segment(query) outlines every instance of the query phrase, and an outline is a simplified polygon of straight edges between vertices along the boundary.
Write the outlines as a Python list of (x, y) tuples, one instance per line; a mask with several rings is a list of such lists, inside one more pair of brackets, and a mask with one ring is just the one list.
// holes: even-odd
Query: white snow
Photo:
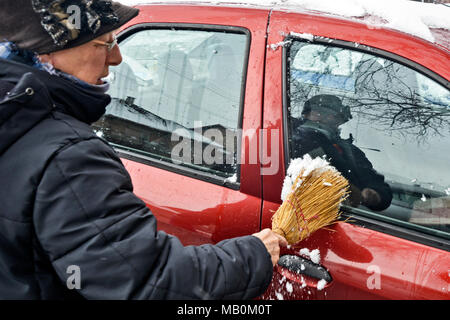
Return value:
[(235, 173), (234, 172), (233, 176), (229, 177), (225, 179), (226, 182), (235, 183), (237, 182), (237, 174)]
[(394, 29), (420, 37), (429, 41), (434, 42), (434, 38), (429, 28), (439, 28), (450, 30), (450, 7), (446, 5), (442, 4), (425, 3), (407, 0), (294, 0), (183, 0), (119, 0), (119, 2), (130, 5), (149, 3), (199, 3), (216, 5), (219, 4), (238, 5), (242, 6), (255, 5), (283, 8), (297, 8), (305, 10), (312, 10), (349, 18), (362, 19), (367, 24), (372, 27), (377, 27), (382, 26)]
[(290, 293), (294, 292), (293, 291), (293, 287), (291, 283), (290, 282), (286, 282), (286, 286), (284, 287), (286, 287), (286, 291)]
[(322, 279), (320, 280), (319, 280), (317, 284), (317, 288), (319, 291), (323, 289), (326, 285), (327, 284), (326, 280)]
[(310, 252), (310, 257), (311, 261), (317, 264), (321, 263), (320, 262), (320, 253), (319, 249), (315, 249)]
[(309, 257), (310, 253), (309, 249), (307, 248), (304, 248), (300, 249), (299, 254), (301, 255), (305, 255), (303, 256)]
[(284, 47), (286, 45), (290, 44), (291, 42), (289, 39), (288, 41), (284, 41), (273, 44), (270, 44), (270, 48), (274, 51), (275, 51), (280, 47)]
[(103, 137), (103, 131), (99, 130), (98, 131), (94, 130), (94, 133), (99, 137)]
[(288, 178), (288, 176), (286, 176), (283, 183), (281, 195), (281, 199), (284, 201), (288, 196), (292, 189), (293, 183), (292, 178)]
[(307, 40), (312, 42), (314, 39), (314, 35), (307, 33), (302, 33), (290, 32), (291, 37), (292, 36), (296, 36), (295, 37)]
[(301, 277), (301, 285), (302, 283), (301, 287), (302, 289), (306, 287), (307, 285), (304, 278), (303, 277), (302, 275)]
[[(329, 164), (325, 159), (318, 157), (313, 159), (307, 154), (302, 158), (292, 159), (287, 170), (286, 176), (284, 180), (280, 199), (284, 201), (292, 190), (293, 184), (296, 178), (303, 169), (304, 171), (302, 176), (306, 176), (312, 171), (316, 169), (329, 170), (337, 170)], [(296, 187), (303, 182), (300, 178)]]
[[(314, 263), (316, 264), (320, 264), (321, 258), (320, 254), (320, 250), (318, 249), (309, 250), (308, 248), (301, 248), (299, 252), (299, 254), (308, 258)], [(319, 291), (323, 289), (327, 285), (327, 281), (324, 279), (320, 279), (317, 284), (317, 288)], [(306, 285), (304, 281), (302, 276), (302, 287), (303, 289)], [(301, 267), (301, 271), (305, 269), (305, 267), (302, 263)]]
[[(299, 254), (308, 258), (310, 258), (313, 263), (319, 264), (321, 259), (320, 252), (320, 250), (318, 249), (311, 250), (311, 251), (307, 248), (302, 248), (301, 250), (300, 248)], [(302, 269), (303, 271), (303, 268)]]

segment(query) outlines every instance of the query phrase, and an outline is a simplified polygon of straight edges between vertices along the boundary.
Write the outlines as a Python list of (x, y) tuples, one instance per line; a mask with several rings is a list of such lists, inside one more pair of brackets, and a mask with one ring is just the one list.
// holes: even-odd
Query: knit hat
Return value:
[(341, 100), (337, 96), (331, 95), (323, 94), (314, 96), (305, 102), (302, 114), (306, 114), (312, 110), (322, 110), (327, 109), (332, 111), (341, 116), (346, 121), (352, 119), (352, 115), (348, 106), (342, 104)]
[(140, 10), (107, 0), (1, 0), (0, 21), (0, 41), (10, 41), (15, 43), (18, 48), (29, 50), (41, 54), (53, 52), (78, 46), (88, 42), (102, 35), (119, 28), (137, 15)]

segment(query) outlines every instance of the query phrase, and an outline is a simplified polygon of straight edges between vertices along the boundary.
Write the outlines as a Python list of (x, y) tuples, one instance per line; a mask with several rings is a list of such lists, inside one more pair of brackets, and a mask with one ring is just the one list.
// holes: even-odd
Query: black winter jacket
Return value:
[[(251, 235), (222, 241), (216, 245), (189, 246), (184, 247), (177, 238), (157, 230), (156, 220), (144, 203), (133, 194), (130, 177), (116, 154), (106, 141), (96, 136), (89, 125), (101, 116), (110, 100), (109, 96), (86, 89), (67, 80), (19, 63), (0, 59), (0, 299), (53, 299), (76, 298), (101, 299), (248, 299), (262, 294), (270, 282), (273, 270), (270, 256), (261, 240)], [(73, 277), (78, 269), (80, 288), (73, 288)]]
[(352, 143), (351, 138), (342, 140), (339, 136), (319, 127), (317, 123), (307, 120), (292, 118), (292, 148), (291, 153), (293, 158), (301, 157), (307, 153), (314, 157), (325, 155), (328, 161), (347, 178), (349, 182), (361, 190), (365, 188), (371, 188), (377, 191), (381, 198), (381, 202), (378, 205), (369, 207), (374, 210), (383, 210), (390, 206), (392, 199), (392, 192), (389, 186), (384, 180), (384, 176), (376, 171), (370, 162), (362, 151)]

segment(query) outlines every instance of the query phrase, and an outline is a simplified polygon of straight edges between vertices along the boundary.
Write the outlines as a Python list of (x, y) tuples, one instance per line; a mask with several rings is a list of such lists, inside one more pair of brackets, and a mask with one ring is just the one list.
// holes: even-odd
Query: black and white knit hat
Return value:
[(12, 41), (20, 48), (29, 50), (41, 54), (53, 52), (78, 46), (90, 41), (104, 34), (119, 28), (137, 15), (140, 10), (109, 0), (2, 0), (0, 12), (0, 41)]

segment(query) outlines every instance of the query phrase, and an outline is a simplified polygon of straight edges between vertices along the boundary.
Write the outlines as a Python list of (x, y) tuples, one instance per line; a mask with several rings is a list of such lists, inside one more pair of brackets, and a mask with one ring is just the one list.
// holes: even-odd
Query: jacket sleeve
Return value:
[(133, 194), (131, 180), (126, 170), (112, 149), (99, 139), (93, 138), (74, 143), (59, 151), (49, 163), (39, 184), (33, 215), (35, 231), (41, 245), (62, 282), (66, 284), (74, 267), (79, 268), (80, 289), (76, 289), (84, 297), (90, 299), (250, 299), (262, 294), (271, 280), (273, 269), (270, 256), (261, 240), (253, 236), (247, 236), (225, 240), (215, 245), (207, 244), (200, 246), (183, 246), (177, 238), (157, 230), (156, 219), (142, 201)]
[(360, 149), (353, 145), (352, 146), (352, 150), (356, 160), (356, 166), (357, 170), (362, 182), (361, 189), (366, 188), (371, 188), (378, 192), (381, 199), (380, 203), (374, 206), (369, 206), (370, 209), (378, 211), (384, 210), (390, 206), (393, 197), (391, 189), (389, 185), (385, 181), (384, 176), (376, 171), (373, 167), (371, 163)]

